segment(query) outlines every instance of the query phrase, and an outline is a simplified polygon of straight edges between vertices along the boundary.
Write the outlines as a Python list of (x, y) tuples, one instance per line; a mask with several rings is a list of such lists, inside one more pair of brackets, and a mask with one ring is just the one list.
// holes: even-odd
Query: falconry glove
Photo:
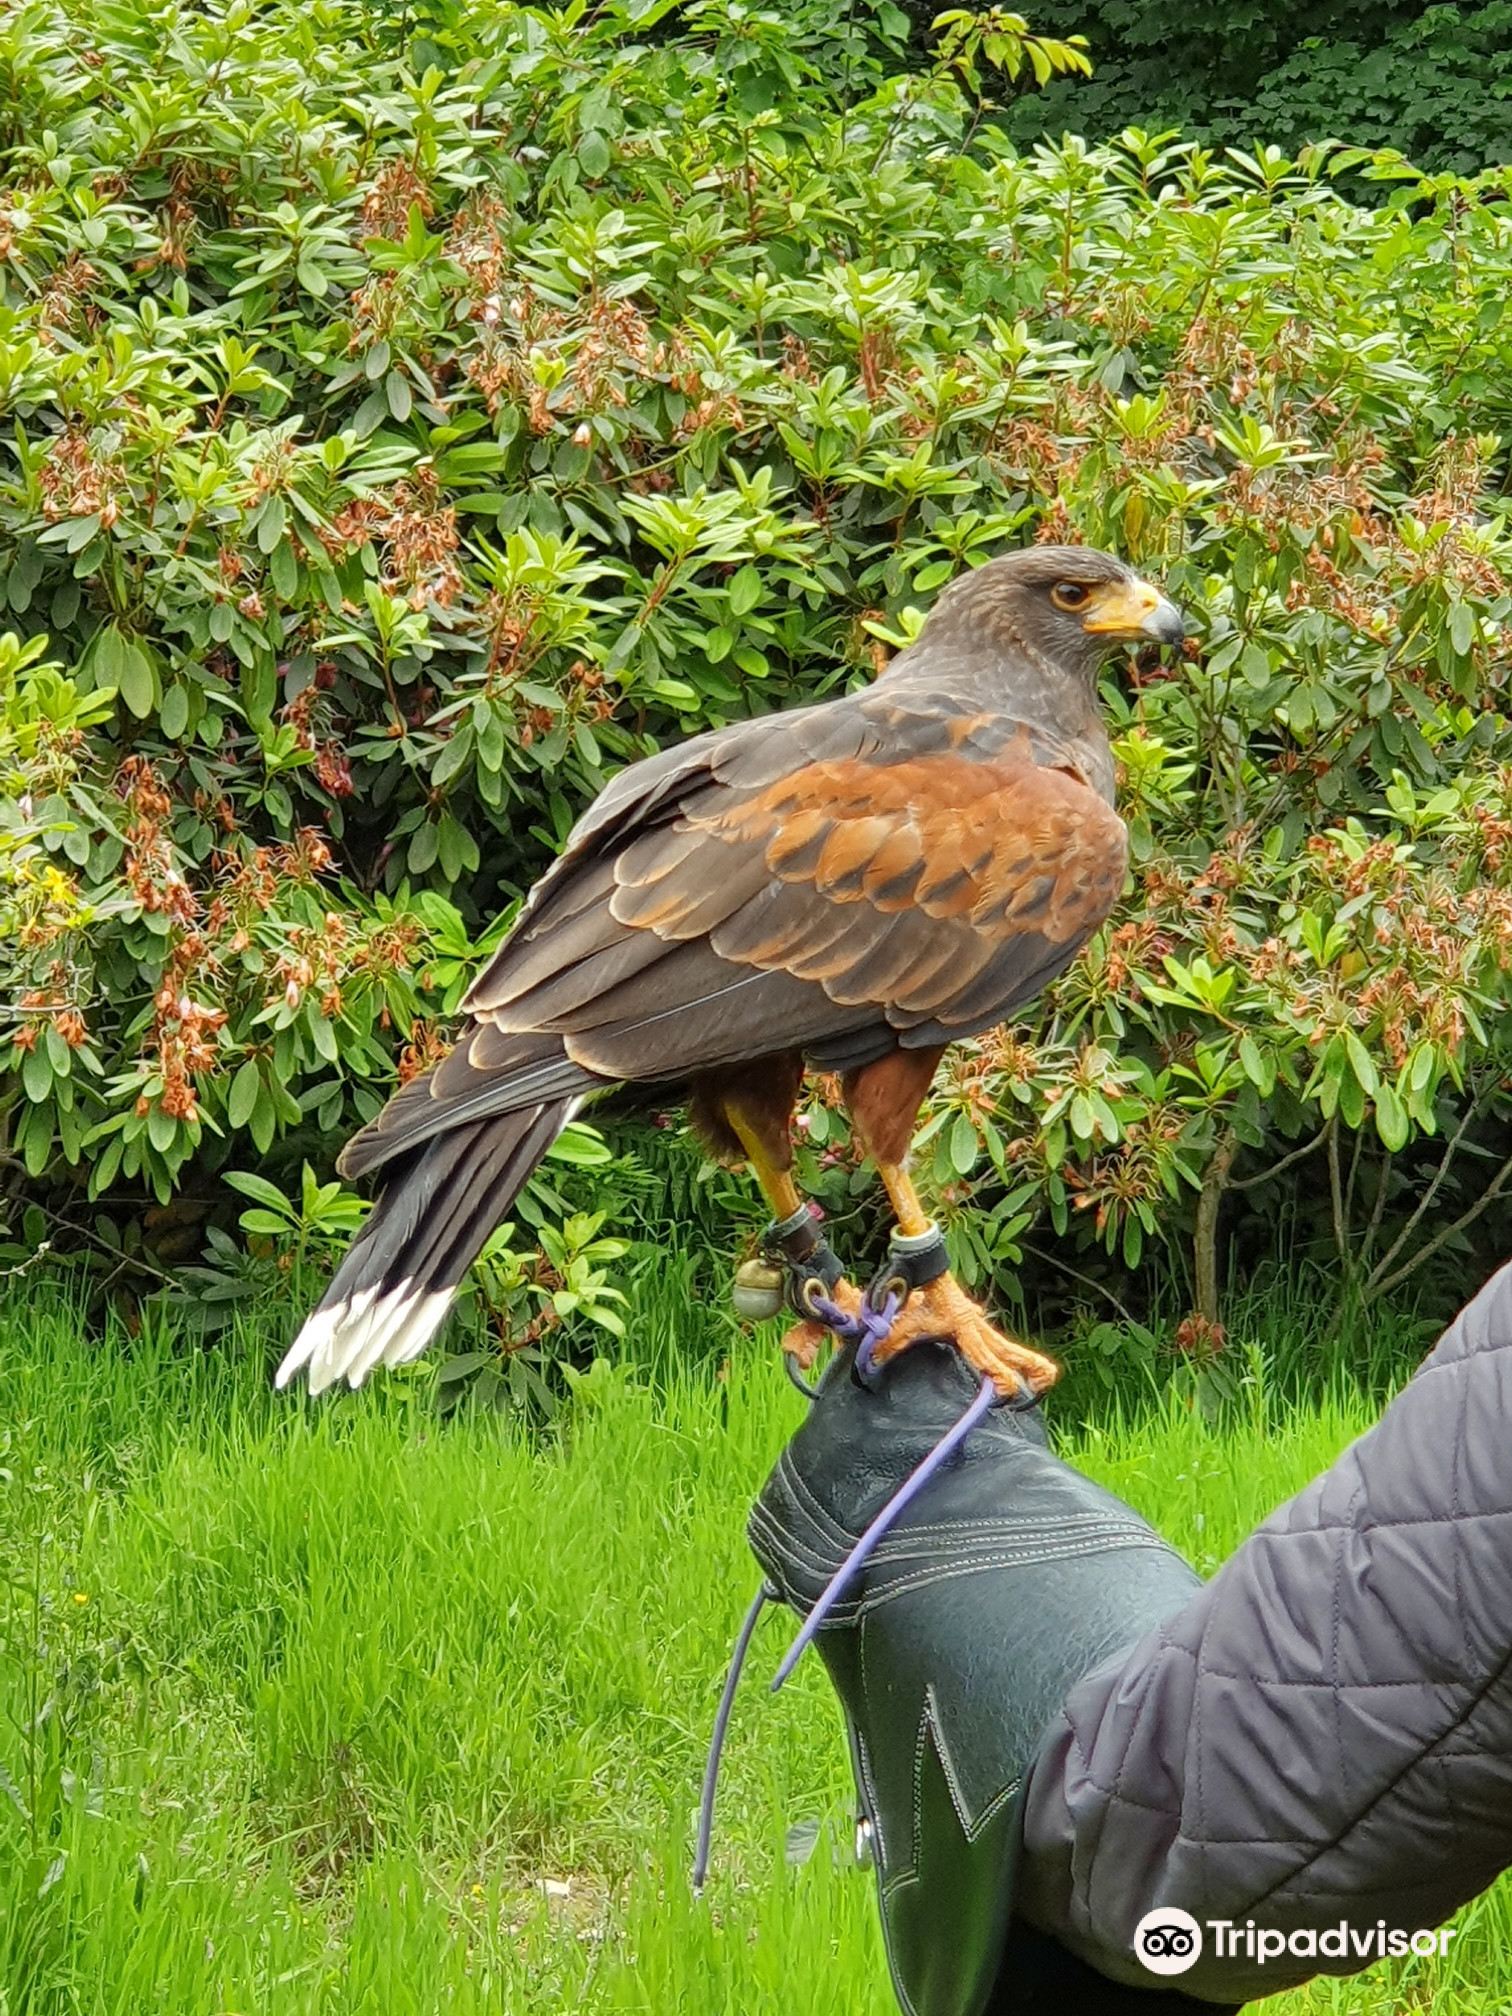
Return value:
[[(1050, 1453), (1038, 1408), (994, 1410), (883, 1539), (816, 1639), (845, 1713), (861, 1813), (860, 1829), (875, 1865), (888, 1956), (901, 2006), (913, 2016), (981, 2016), (1010, 1944), (1024, 1777), (1071, 1684), (1191, 1597), (1199, 1579), (1143, 1519)], [(751, 1515), (750, 1541), (773, 1587), (805, 1616), (874, 1515), (961, 1416), (979, 1383), (950, 1347), (920, 1345), (890, 1365), (872, 1391), (853, 1379), (850, 1352), (833, 1360), (808, 1417), (778, 1462)]]
[[(1507, 1268), (1464, 1311), (1376, 1426), (1260, 1526), (1206, 1585), (1138, 1514), (1052, 1454), (1037, 1409), (995, 1408), (897, 1519), (825, 1620), (815, 1641), (841, 1700), (895, 1989), (908, 2016), (1004, 2016), (1013, 2011), (1142, 2016), (1232, 2008), (1320, 1973), (1352, 1974), (1377, 1959), (1376, 1928), (1432, 1929), (1512, 1863), (1512, 1280)], [(918, 1345), (864, 1391), (840, 1354), (752, 1511), (750, 1541), (772, 1587), (805, 1616), (877, 1512), (963, 1413), (978, 1382), (947, 1346)], [(1179, 1975), (1162, 1978), (1137, 1957), (1145, 1919), (1186, 1913), (1202, 1933)], [(1264, 1956), (1245, 1926), (1286, 1943)], [(1340, 1943), (1344, 1922), (1365, 1944)]]

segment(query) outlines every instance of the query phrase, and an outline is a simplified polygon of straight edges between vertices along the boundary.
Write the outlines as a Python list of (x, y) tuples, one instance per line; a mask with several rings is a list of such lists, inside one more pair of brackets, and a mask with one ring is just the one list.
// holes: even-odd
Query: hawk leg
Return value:
[[(907, 1170), (906, 1159), (918, 1112), (942, 1052), (937, 1050), (898, 1051), (847, 1076), (843, 1084), (856, 1138), (874, 1159), (894, 1212), (899, 1233), (914, 1239), (933, 1229)], [(1059, 1367), (1049, 1358), (999, 1331), (948, 1271), (911, 1293), (888, 1335), (874, 1350), (872, 1364), (882, 1365), (917, 1341), (948, 1338), (972, 1368), (991, 1377), (1005, 1399), (1027, 1387), (1037, 1397), (1059, 1377)]]
[[(804, 1202), (792, 1176), (792, 1119), (802, 1075), (802, 1061), (795, 1054), (764, 1058), (741, 1070), (701, 1080), (693, 1089), (690, 1111), (693, 1127), (719, 1160), (745, 1163), (758, 1183), (777, 1223), (791, 1220), (803, 1210)], [(831, 1333), (819, 1322), (807, 1318), (791, 1327), (782, 1338), (782, 1349), (804, 1370), (812, 1366)], [(831, 1298), (848, 1314), (855, 1314), (861, 1303), (860, 1292), (843, 1277), (829, 1290)]]

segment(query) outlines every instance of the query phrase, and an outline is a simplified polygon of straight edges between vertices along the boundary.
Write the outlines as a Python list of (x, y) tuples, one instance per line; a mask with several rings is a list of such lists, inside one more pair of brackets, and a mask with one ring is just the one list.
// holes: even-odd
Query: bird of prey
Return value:
[[(867, 690), (705, 733), (622, 770), (584, 814), (462, 1005), (469, 1019), (452, 1053), (402, 1090), (348, 1143), (338, 1166), (348, 1178), (380, 1173), (377, 1205), (277, 1372), (280, 1387), (304, 1369), (313, 1391), (415, 1358), (432, 1337), (469, 1266), (561, 1129), (588, 1099), (627, 1083), (687, 1099), (694, 1128), (721, 1160), (747, 1163), (780, 1222), (804, 1212), (792, 1175), (791, 1123), (805, 1065), (839, 1074), (856, 1141), (873, 1159), (905, 1241), (932, 1229), (905, 1166), (918, 1112), (945, 1047), (1004, 1022), (1066, 967), (1116, 903), (1126, 871), (1126, 831), (1113, 806), (1113, 762), (1095, 691), (1098, 667), (1119, 641), (1178, 642), (1184, 625), (1174, 605), (1116, 558), (1087, 548), (1044, 545), (995, 558), (948, 586), (915, 640)], [(952, 1336), (966, 1359), (1006, 1389), (1049, 1384), (1054, 1363), (996, 1329), (946, 1271), (911, 1295), (878, 1361), (922, 1337)], [(835, 1297), (854, 1309), (857, 1291), (841, 1282)]]

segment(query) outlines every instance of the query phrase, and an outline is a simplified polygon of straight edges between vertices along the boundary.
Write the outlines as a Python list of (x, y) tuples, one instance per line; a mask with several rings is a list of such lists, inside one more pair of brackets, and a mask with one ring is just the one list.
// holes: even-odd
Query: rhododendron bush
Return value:
[[(1135, 849), (1124, 905), (1039, 1018), (950, 1060), (920, 1154), (965, 1266), (979, 1276), (1049, 1242), (1081, 1271), (1158, 1262), (1215, 1335), (1225, 1230), (1272, 1225), (1288, 1198), (1355, 1288), (1378, 1294), (1493, 1228), (1507, 1156), (1507, 963), (1512, 944), (1512, 738), (1503, 712), (1512, 556), (1501, 504), (1512, 403), (1512, 220), (1501, 182), (1419, 177), (1392, 156), (1208, 154), (1167, 134), (1012, 151), (992, 114), (1011, 77), (1078, 68), (1077, 50), (957, 15), (924, 65), (895, 71), (859, 9), (636, 5), (370, 10), (347, 0), (217, 10), (26, 0), (0, 20), (0, 840), (0, 1123), (11, 1191), (41, 1199), (59, 1244), (103, 1214), (217, 1198), (216, 1172), (251, 1164), (284, 1189), (441, 1048), (469, 969), (586, 801), (621, 763), (687, 733), (871, 679), (955, 572), (1030, 539), (1086, 539), (1162, 577), (1195, 618), (1186, 652), (1114, 667), (1104, 685)], [(851, 1193), (848, 1145), (819, 1104), (806, 1117), (805, 1175), (836, 1206)], [(1379, 187), (1374, 210), (1344, 200), (1332, 176)]]

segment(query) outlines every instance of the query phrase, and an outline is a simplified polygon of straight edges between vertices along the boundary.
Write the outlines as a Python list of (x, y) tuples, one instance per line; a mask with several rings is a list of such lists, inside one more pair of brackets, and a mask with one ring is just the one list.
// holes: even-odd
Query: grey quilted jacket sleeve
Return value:
[[(1152, 1986), (1130, 1955), (1135, 1926), (1154, 1907), (1180, 1907), (1198, 1920), (1281, 1928), (1433, 1927), (1512, 1862), (1512, 1267), (1501, 1270), (1462, 1314), (1377, 1425), (1248, 1539), (1211, 1582), (1132, 1648), (1087, 1674), (1069, 1692), (1027, 1776), (1016, 1908), (1022, 1917), (1112, 1979)], [(1179, 1982), (1185, 1995), (1226, 2002), (1263, 1995), (1320, 1971), (1356, 1972), (1358, 1957), (1222, 1957), (1205, 1955)]]

